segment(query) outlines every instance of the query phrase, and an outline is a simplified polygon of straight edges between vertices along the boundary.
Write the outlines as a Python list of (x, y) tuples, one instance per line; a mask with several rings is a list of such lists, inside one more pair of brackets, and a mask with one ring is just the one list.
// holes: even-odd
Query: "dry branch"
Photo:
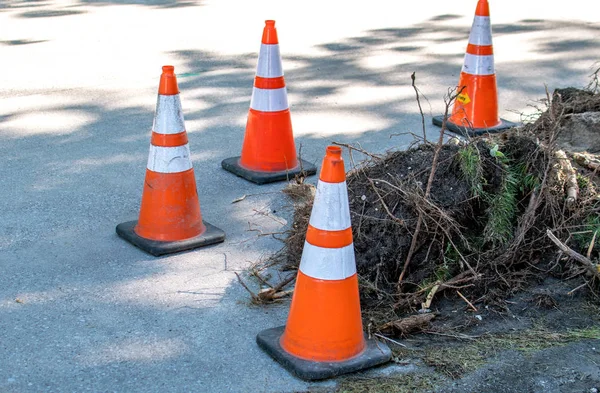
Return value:
[(558, 161), (560, 169), (564, 178), (567, 197), (566, 202), (568, 206), (572, 206), (577, 199), (579, 193), (579, 189), (577, 181), (576, 172), (573, 168), (569, 159), (566, 154), (563, 150), (558, 150), (554, 153)]
[(430, 322), (435, 318), (435, 314), (431, 313), (422, 314), (414, 315), (389, 322), (381, 326), (379, 330), (386, 332), (393, 332), (402, 336), (405, 336), (409, 334), (422, 331), (429, 327)]
[(598, 265), (594, 263), (589, 259), (575, 251), (563, 243), (554, 235), (550, 229), (547, 229), (546, 233), (549, 238), (554, 242), (561, 251), (580, 263), (590, 273), (596, 278), (600, 279), (600, 272), (598, 269)]
[(578, 164), (588, 168), (589, 169), (596, 171), (600, 169), (600, 161), (599, 161), (594, 157), (586, 154), (580, 153), (574, 153), (573, 156), (574, 159)]
[(421, 117), (422, 125), (423, 140), (426, 144), (427, 143), (426, 130), (425, 121), (425, 117), (422, 108), (420, 100), (419, 90), (415, 84), (416, 78), (415, 72), (411, 73), (412, 86), (415, 91), (416, 97), (416, 99)]

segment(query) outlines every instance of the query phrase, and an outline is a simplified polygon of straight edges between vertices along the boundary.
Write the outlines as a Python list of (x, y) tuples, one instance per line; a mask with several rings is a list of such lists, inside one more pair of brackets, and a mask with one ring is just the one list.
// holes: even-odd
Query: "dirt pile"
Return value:
[[(403, 334), (410, 330), (399, 329), (402, 318), (419, 311), (422, 315), (432, 310), (441, 312), (435, 305), (443, 299), (475, 310), (482, 305), (503, 310), (506, 299), (525, 288), (539, 284), (548, 278), (566, 280), (582, 294), (597, 296), (598, 271), (597, 266), (600, 222), (596, 172), (593, 165), (579, 166), (572, 152), (563, 150), (561, 146), (571, 146), (577, 132), (570, 125), (575, 115), (600, 110), (600, 96), (586, 91), (565, 89), (556, 91), (548, 102), (548, 108), (534, 123), (500, 134), (483, 136), (467, 141), (437, 145), (426, 143), (407, 151), (394, 152), (383, 157), (367, 154), (370, 158), (348, 173), (347, 181), (363, 313), (371, 329), (389, 334)], [(310, 186), (303, 184), (287, 188), (297, 203), (291, 230), (279, 258), (288, 269), (298, 267), (312, 204), (313, 193)], [(588, 147), (600, 145), (600, 135), (594, 129), (589, 131)], [(551, 294), (538, 301), (538, 307), (555, 306), (555, 301)], [(595, 157), (587, 155), (589, 163)]]

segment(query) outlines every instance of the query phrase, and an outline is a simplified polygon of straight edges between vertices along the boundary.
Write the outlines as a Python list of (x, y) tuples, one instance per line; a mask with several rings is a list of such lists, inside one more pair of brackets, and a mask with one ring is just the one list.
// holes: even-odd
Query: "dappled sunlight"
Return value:
[(418, 60), (419, 56), (415, 54), (409, 54), (391, 50), (382, 50), (375, 54), (360, 60), (359, 65), (366, 69), (379, 70), (383, 71), (386, 69), (392, 68), (402, 64), (409, 64)]
[(226, 257), (221, 253), (204, 252), (200, 254), (181, 254), (162, 258), (158, 260), (150, 260), (145, 263), (160, 267), (160, 271), (141, 278), (128, 280), (103, 287), (105, 299), (111, 303), (135, 305), (160, 309), (193, 308), (205, 308), (215, 307), (221, 300), (227, 288), (235, 278), (233, 272), (227, 270)]
[(213, 117), (201, 118), (197, 120), (186, 120), (186, 127), (188, 134), (195, 134), (202, 138), (214, 133), (214, 130), (224, 127), (236, 128), (243, 132), (247, 118), (247, 113), (224, 118)]
[(111, 340), (111, 342), (85, 351), (77, 356), (77, 360), (81, 365), (89, 367), (97, 367), (113, 363), (130, 362), (155, 362), (164, 361), (184, 355), (188, 350), (186, 345), (181, 339), (153, 337), (141, 332), (139, 337)]
[[(133, 375), (129, 381), (141, 390), (161, 389), (163, 379), (185, 377), (191, 391), (255, 391), (256, 376), (274, 391), (304, 391), (307, 387), (286, 374), (255, 346), (255, 330), (284, 323), (288, 305), (263, 309), (248, 307), (249, 297), (234, 275), (277, 252), (292, 218), (293, 202), (281, 193), (285, 182), (257, 186), (221, 169), (221, 159), (240, 155), (251, 96), (264, 18), (276, 18), (296, 148), (304, 160), (320, 165), (326, 144), (333, 142), (357, 144), (374, 155), (408, 147), (425, 133), (429, 141), (437, 141), (440, 129), (431, 125), (431, 116), (443, 113), (445, 95), (458, 81), (473, 15), (473, 4), (437, 1), (417, 6), (379, 0), (356, 9), (348, 3), (311, 0), (303, 2), (216, 0), (92, 0), (0, 2), (0, 19), (5, 31), (0, 46), (6, 60), (15, 65), (0, 86), (0, 154), (3, 158), (0, 195), (5, 204), (0, 234), (1, 265), (0, 326), (8, 340), (0, 340), (6, 356), (15, 360), (0, 373), (0, 391), (6, 377), (19, 374), (35, 382), (35, 388), (56, 375), (56, 384), (44, 388), (60, 391), (63, 382), (93, 375), (97, 384), (78, 387), (101, 391), (123, 375), (113, 371), (120, 367)], [(493, 1), (492, 19), (501, 116), (511, 120), (536, 110), (529, 105), (557, 87), (585, 85), (600, 54), (598, 15), (578, 15), (573, 9), (548, 3), (541, 9), (529, 10), (521, 0)], [(116, 236), (115, 225), (138, 218), (148, 157), (161, 65), (174, 64), (203, 219), (227, 232), (225, 242), (195, 250), (154, 258)], [(212, 346), (218, 340), (253, 356), (253, 360)], [(424, 115), (424, 128), (410, 77), (415, 71)], [(344, 151), (348, 169), (367, 155)], [(248, 369), (250, 374), (230, 379), (230, 370)], [(258, 291), (261, 284), (247, 279), (250, 289)], [(231, 390), (217, 383), (231, 380)], [(315, 185), (317, 175), (304, 179)], [(62, 390), (78, 391), (76, 384)], [(27, 390), (25, 382), (14, 391)]]
[(408, 97), (414, 97), (414, 92), (404, 86), (373, 86), (365, 82), (359, 81), (351, 85), (339, 88), (336, 94), (323, 97), (320, 102), (328, 106), (342, 105), (344, 110), (354, 108), (358, 110), (374, 105), (379, 105), (386, 106), (386, 104), (393, 105)]
[(97, 117), (92, 114), (73, 110), (62, 110), (47, 110), (34, 113), (30, 113), (22, 114), (14, 118), (0, 124), (0, 130), (6, 131), (11, 135), (15, 137), (23, 137), (44, 134), (63, 135), (76, 132), (81, 128), (97, 120)]
[(59, 301), (63, 299), (68, 295), (65, 292), (58, 289), (54, 289), (46, 291), (37, 291), (33, 292), (21, 291), (15, 293), (14, 296), (0, 298), (0, 311), (5, 310), (5, 311), (18, 310), (29, 307), (42, 305), (47, 306), (51, 303)]
[[(193, 162), (204, 162), (208, 161), (210, 162), (214, 162), (216, 161), (218, 156), (219, 156), (219, 151), (215, 149), (211, 150), (212, 149), (201, 149), (199, 152), (191, 154), (191, 158)], [(202, 146), (202, 144), (200, 140), (198, 145)]]
[(64, 171), (65, 173), (78, 174), (94, 170), (97, 168), (102, 167), (108, 164), (117, 165), (125, 163), (138, 163), (141, 157), (133, 155), (118, 154), (108, 158), (104, 157), (92, 158), (88, 158), (72, 161), (61, 166), (56, 166), (54, 169), (58, 171)]
[(359, 135), (363, 133), (387, 127), (393, 124), (393, 120), (383, 118), (375, 114), (345, 111), (323, 111), (308, 113), (295, 113), (293, 121), (295, 134), (299, 136), (310, 137), (326, 137), (335, 134), (353, 136)]

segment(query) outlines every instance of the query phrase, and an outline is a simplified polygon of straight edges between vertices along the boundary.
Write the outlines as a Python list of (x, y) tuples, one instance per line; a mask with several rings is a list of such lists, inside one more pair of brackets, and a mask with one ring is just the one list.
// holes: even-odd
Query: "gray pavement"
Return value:
[[(281, 244), (263, 233), (282, 231), (290, 218), (289, 202), (279, 193), (282, 183), (257, 187), (220, 169), (220, 160), (239, 154), (264, 19), (276, 19), (296, 139), (305, 159), (318, 164), (329, 141), (358, 143), (376, 153), (408, 146), (412, 141), (408, 135), (389, 137), (406, 132), (422, 132), (409, 74), (416, 70), (417, 83), (429, 101), (423, 101), (429, 138), (436, 138), (437, 128), (430, 126), (431, 115), (443, 111), (442, 95), (457, 82), (476, 1), (451, 2), (439, 0), (410, 3), (376, 0), (360, 3), (308, 0), (300, 2), (226, 0), (216, 1), (133, 0), (29, 1), (0, 1), (0, 337), (0, 392), (101, 392), (289, 392), (307, 390), (311, 386), (291, 376), (258, 349), (254, 341), (257, 331), (286, 323), (287, 305), (260, 308), (249, 305), (247, 295), (233, 275), (277, 250)], [(520, 113), (531, 113), (534, 100), (545, 97), (545, 87), (585, 86), (600, 56), (600, 14), (598, 6), (584, 0), (568, 2), (491, 0), (501, 116), (518, 122)], [(160, 69), (166, 63), (176, 67), (204, 218), (228, 233), (224, 244), (161, 258), (151, 257), (115, 236), (116, 224), (137, 218)], [(249, 195), (243, 202), (230, 204), (241, 195)], [(334, 386), (332, 381), (315, 385)]]

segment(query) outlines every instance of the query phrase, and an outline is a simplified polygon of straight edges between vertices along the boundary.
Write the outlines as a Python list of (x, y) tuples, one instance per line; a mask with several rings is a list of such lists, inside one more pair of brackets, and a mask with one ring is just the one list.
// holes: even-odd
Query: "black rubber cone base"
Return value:
[(206, 231), (200, 235), (188, 239), (176, 241), (159, 241), (147, 239), (140, 236), (133, 230), (138, 221), (132, 221), (118, 224), (115, 231), (119, 236), (142, 250), (154, 256), (159, 256), (193, 249), (221, 242), (225, 240), (225, 233), (220, 229), (208, 223), (203, 221)]
[(224, 169), (242, 178), (260, 185), (280, 181), (293, 180), (295, 176), (303, 172), (307, 176), (315, 175), (317, 170), (316, 166), (304, 160), (300, 159), (301, 164), (299, 164), (296, 168), (284, 171), (272, 172), (262, 172), (249, 170), (240, 166), (239, 162), (240, 156), (223, 160), (221, 164)]
[(258, 345), (262, 349), (289, 371), (301, 379), (309, 381), (326, 379), (380, 365), (390, 361), (392, 356), (391, 351), (386, 344), (372, 340), (367, 340), (367, 345), (364, 351), (357, 356), (348, 360), (340, 362), (319, 362), (306, 360), (298, 358), (290, 354), (283, 349), (280, 344), (280, 338), (284, 332), (285, 326), (263, 330), (259, 333), (256, 340)]
[[(457, 125), (448, 121), (446, 122), (446, 126), (448, 130), (457, 134), (468, 136), (477, 136), (482, 135), (488, 133), (497, 133), (512, 128), (517, 127), (519, 124), (502, 119), (500, 119), (501, 123), (495, 127), (483, 128), (474, 128), (472, 129)], [(440, 127), (442, 126), (444, 115), (434, 116), (432, 120), (433, 124)]]

